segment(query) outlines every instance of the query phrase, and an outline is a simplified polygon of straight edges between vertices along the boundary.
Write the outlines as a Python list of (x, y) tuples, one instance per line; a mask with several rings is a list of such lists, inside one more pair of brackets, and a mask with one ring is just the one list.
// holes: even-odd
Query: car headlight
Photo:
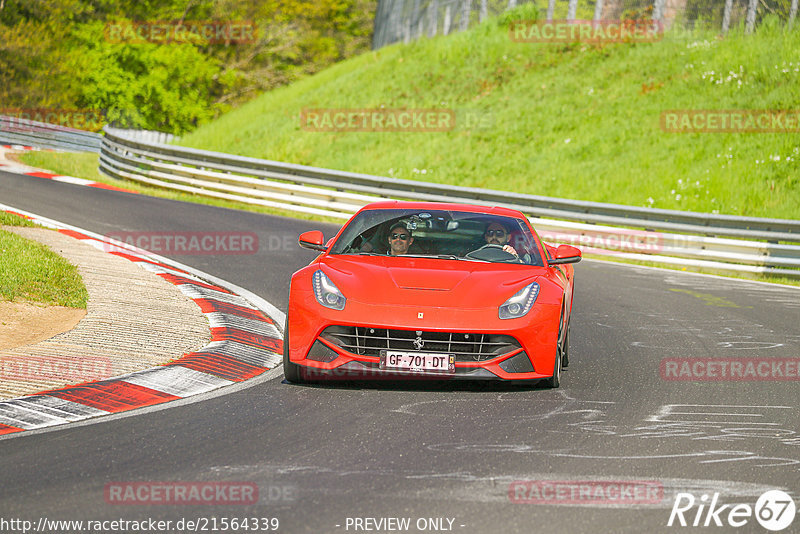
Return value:
[(540, 287), (535, 281), (523, 288), (510, 298), (502, 305), (499, 308), (499, 319), (509, 319), (522, 317), (527, 314), (533, 305), (539, 292)]
[(346, 299), (338, 288), (323, 271), (317, 270), (313, 276), (314, 293), (317, 300), (322, 306), (336, 310), (341, 310), (345, 308)]

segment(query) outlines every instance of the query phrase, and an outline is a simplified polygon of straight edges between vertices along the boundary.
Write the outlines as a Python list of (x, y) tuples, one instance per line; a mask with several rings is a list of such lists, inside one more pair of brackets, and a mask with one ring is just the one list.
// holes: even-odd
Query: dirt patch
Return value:
[(25, 163), (21, 161), (20, 157), (23, 152), (19, 151), (9, 151), (5, 152), (5, 159), (22, 165), (25, 165)]
[(86, 314), (86, 310), (59, 306), (47, 306), (21, 302), (1, 301), (0, 306), (0, 350), (10, 349), (39, 342), (50, 338), (56, 335), (73, 329)]

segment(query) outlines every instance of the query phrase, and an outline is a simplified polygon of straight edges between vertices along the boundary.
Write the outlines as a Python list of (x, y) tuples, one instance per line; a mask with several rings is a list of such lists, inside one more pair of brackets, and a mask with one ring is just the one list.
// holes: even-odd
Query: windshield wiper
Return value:
[(443, 255), (437, 254), (403, 254), (402, 257), (423, 258), (451, 259), (457, 259), (457, 257), (452, 255), (442, 254)]
[(359, 252), (344, 253), (350, 255), (375, 256), (395, 257), (416, 258), (428, 258), (452, 260), (475, 262), (488, 263), (489, 261), (455, 255), (453, 254), (405, 254), (398, 256), (394, 256), (383, 253), (361, 251)]
[(478, 261), (483, 262), (483, 260), (479, 260), (451, 254), (405, 254), (400, 257), (426, 258), (445, 259), (450, 260), (469, 261), (473, 262)]

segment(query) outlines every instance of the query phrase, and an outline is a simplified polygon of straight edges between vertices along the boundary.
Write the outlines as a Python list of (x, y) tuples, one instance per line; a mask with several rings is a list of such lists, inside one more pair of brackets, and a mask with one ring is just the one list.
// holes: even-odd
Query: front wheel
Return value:
[(561, 373), (562, 367), (562, 350), (560, 344), (557, 348), (554, 369), (552, 377), (546, 380), (547, 386), (553, 389), (559, 388), (560, 384)]
[(284, 375), (287, 382), (294, 383), (303, 383), (304, 381), (301, 376), (301, 366), (297, 365), (290, 361), (289, 356), (289, 339), (288, 316), (285, 325), (283, 343), (283, 359)]
[[(563, 321), (560, 325), (557, 341), (556, 353), (554, 365), (553, 376), (545, 381), (549, 387), (554, 389), (560, 387), (560, 381), (562, 368), (566, 366), (563, 364), (566, 354), (566, 346), (568, 342), (568, 325), (565, 333), (563, 329)], [(563, 340), (562, 338), (562, 334), (564, 334)]]

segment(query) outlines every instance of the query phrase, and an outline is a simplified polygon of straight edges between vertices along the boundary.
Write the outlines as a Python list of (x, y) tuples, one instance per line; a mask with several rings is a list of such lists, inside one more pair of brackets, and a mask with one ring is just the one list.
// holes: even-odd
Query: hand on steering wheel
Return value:
[(506, 244), (502, 245), (498, 244), (487, 244), (477, 249), (480, 250), (491, 248), (495, 248), (500, 249), (506, 252), (515, 256), (519, 257), (519, 255), (515, 249), (510, 245)]
[[(512, 262), (521, 262), (521, 260), (515, 252), (511, 252), (509, 249), (514, 250), (512, 246), (497, 244), (486, 244), (471, 252), (467, 253), (465, 257), (473, 259), (477, 259), (485, 261)], [(498, 255), (500, 251), (504, 254)]]

